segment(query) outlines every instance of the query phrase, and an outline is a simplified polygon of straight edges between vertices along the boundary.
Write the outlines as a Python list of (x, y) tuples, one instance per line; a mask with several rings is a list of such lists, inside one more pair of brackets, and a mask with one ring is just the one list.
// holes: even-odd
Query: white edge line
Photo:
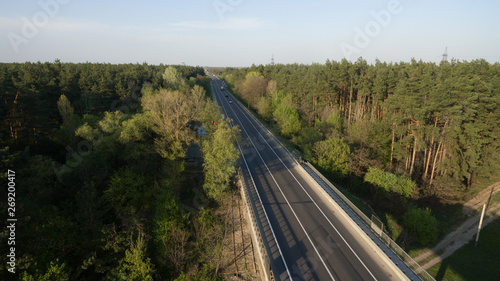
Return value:
[(245, 133), (248, 137), (249, 141), (251, 142), (262, 161), (266, 167), (266, 168), (271, 176), (291, 210), (308, 239), (324, 266), (328, 273), (332, 279), (332, 280), (336, 280), (335, 279), (324, 261), (307, 232), (303, 226), (299, 219), (282, 190), (280, 186), (277, 182), (272, 173), (254, 144), (246, 130), (243, 126), (239, 118), (236, 114), (232, 108), (231, 108), (234, 114), (242, 126), (241, 126), (245, 132)]
[[(377, 280), (370, 270), (367, 267), (344, 238), (333, 224), (328, 218), (325, 214), (312, 198), (295, 176), (289, 169), (286, 164), (282, 161), (280, 157), (269, 144), (266, 139), (262, 136), (258, 129), (254, 126), (247, 116), (244, 113), (244, 115), (260, 136), (266, 143), (267, 145), (280, 161), (300, 186), (314, 204), (333, 228), (352, 252), (357, 258), (363, 266), (368, 272), (372, 277), (375, 280)], [(243, 113), (241, 109), (239, 110)]]
[[(243, 152), (240, 146), (239, 142), (237, 142), (240, 153), (241, 154), (248, 172), (249, 174), (255, 189), (265, 215), (267, 220), (274, 239), (278, 248), (281, 257), (285, 267), (290, 280), (294, 280), (293, 279), (291, 275), (286, 262), (282, 253), (281, 249), (277, 240), (274, 232), (263, 203), (257, 188), (253, 177), (251, 173), (248, 165)], [(221, 106), (226, 114), (226, 117), (228, 117), (227, 113), (221, 101)], [(257, 150), (255, 146), (253, 147)], [(214, 92), (214, 96), (216, 95)]]

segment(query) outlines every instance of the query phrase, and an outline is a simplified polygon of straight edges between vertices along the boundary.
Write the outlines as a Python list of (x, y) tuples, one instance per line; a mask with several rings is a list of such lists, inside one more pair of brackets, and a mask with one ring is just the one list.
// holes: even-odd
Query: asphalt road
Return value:
[[(272, 255), (271, 266), (276, 280), (400, 280), (406, 278), (401, 272), (389, 265), (388, 259), (378, 249), (357, 227), (339, 207), (335, 205), (307, 173), (299, 166), (288, 152), (270, 135), (268, 131), (252, 118), (227, 90), (221, 91), (222, 82), (216, 78), (212, 82), (216, 100), (223, 108), (226, 116), (233, 120), (233, 124), (239, 126), (242, 134), (241, 148), (243, 152), (242, 169), (255, 185), (255, 192), (249, 194), (254, 203), (260, 207), (262, 214), (257, 214), (266, 233), (264, 239)], [(267, 223), (266, 214), (270, 224)]]

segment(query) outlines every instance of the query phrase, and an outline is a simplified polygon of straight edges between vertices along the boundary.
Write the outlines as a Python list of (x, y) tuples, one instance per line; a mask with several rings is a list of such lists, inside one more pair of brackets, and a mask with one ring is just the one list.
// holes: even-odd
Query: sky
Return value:
[(413, 58), (429, 62), (440, 62), (447, 47), (448, 59), (466, 60), (485, 59), (491, 63), (500, 62), (500, 0), (471, 1), (455, 0), (430, 1), (426, 0), (313, 0), (309, 1), (281, 0), (190, 0), (144, 0), (140, 1), (124, 0), (40, 0), (36, 1), (18, 0), (14, 1), (0, 0), (0, 62), (48, 61), (75, 62), (172, 64), (183, 64), (197, 66), (224, 66), (243, 67), (255, 64), (269, 64), (274, 57), (274, 63), (323, 63), (327, 60), (339, 61), (344, 58), (354, 61), (361, 57), (371, 63), (377, 60), (391, 62), (409, 61)]

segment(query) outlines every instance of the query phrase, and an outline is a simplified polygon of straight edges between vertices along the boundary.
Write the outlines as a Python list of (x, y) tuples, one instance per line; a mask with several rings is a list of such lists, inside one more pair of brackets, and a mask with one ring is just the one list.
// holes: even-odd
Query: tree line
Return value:
[[(201, 67), (136, 64), (120, 65), (83, 63), (85, 64), (55, 63), (0, 64), (0, 117), (2, 178), (8, 169), (16, 171), (18, 227), (16, 231), (16, 274), (8, 273), (4, 254), (0, 274), (4, 280), (219, 280), (226, 214), (225, 204), (238, 156), (234, 143), (240, 134), (237, 127), (231, 128), (218, 107), (210, 98), (211, 88), (210, 81)], [(186, 151), (199, 146), (205, 161), (187, 163)], [(0, 250), (7, 253), (7, 243), (1, 243)], [(198, 135), (197, 130), (202, 125), (206, 134)], [(7, 200), (1, 200), (0, 206), (5, 209)]]
[[(443, 202), (455, 202), (461, 200), (470, 188), (499, 178), (500, 160), (500, 65), (488, 63), (484, 60), (443, 62), (439, 64), (413, 60), (409, 62), (391, 63), (377, 61), (371, 65), (361, 58), (356, 61), (327, 61), (323, 64), (254, 65), (248, 68), (226, 68), (220, 74), (249, 107), (274, 126), (302, 152), (305, 159), (315, 164), (336, 181), (354, 189), (375, 204), (379, 190), (392, 194), (399, 198), (410, 198), (424, 203), (427, 199), (437, 199)], [(387, 188), (387, 180), (395, 184)]]

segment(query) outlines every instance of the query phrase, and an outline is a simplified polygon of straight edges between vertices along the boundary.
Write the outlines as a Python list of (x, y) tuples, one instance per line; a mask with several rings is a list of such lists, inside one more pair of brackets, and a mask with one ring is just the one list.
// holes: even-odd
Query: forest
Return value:
[[(211, 83), (203, 68), (177, 65), (62, 63), (57, 60), (52, 63), (0, 63), (0, 161), (3, 184), (15, 184), (15, 202), (8, 201), (6, 188), (0, 194), (0, 208), (7, 211), (8, 203), (15, 204), (15, 274), (9, 272), (8, 256), (2, 255), (0, 280), (220, 280), (222, 245), (225, 229), (225, 201), (230, 192), (239, 154), (234, 144), (240, 137), (239, 128), (231, 127), (211, 98)], [(414, 243), (428, 245), (436, 241), (438, 228), (443, 223), (434, 217), (434, 209), (439, 205), (460, 203), (470, 194), (500, 179), (500, 65), (478, 60), (469, 62), (451, 61), (438, 64), (419, 61), (369, 64), (360, 58), (357, 62), (328, 61), (324, 64), (259, 65), (246, 68), (209, 69), (223, 77), (233, 92), (276, 132), (333, 181), (371, 205), (377, 214), (387, 213), (404, 228), (403, 235), (390, 235), (403, 245)], [(9, 229), (2, 228), (0, 252), (9, 253)], [(199, 149), (204, 161), (187, 157), (187, 151)], [(9, 213), (4, 210), (0, 216), (6, 222)], [(201, 124), (207, 135), (196, 133)]]
[[(231, 128), (211, 96), (210, 80), (201, 67), (136, 64), (119, 65), (86, 63), (62, 63), (57, 60), (52, 63), (0, 63), (0, 122), (2, 182), (15, 188), (14, 201), (7, 200), (7, 189), (0, 194), (1, 219), (8, 221), (7, 201), (15, 218), (15, 244), (7, 243), (10, 229), (2, 228), (0, 249), (2, 253), (9, 253), (14, 245), (15, 267), (9, 264), (7, 255), (1, 255), (0, 280), (220, 280), (222, 241), (224, 234), (224, 199), (229, 193), (239, 154), (235, 146), (240, 131), (237, 127)], [(204, 159), (188, 157), (186, 151), (198, 148)], [(202, 125), (206, 134), (197, 134), (197, 129)]]
[[(345, 60), (308, 65), (297, 64), (257, 65), (246, 68), (210, 69), (222, 76), (242, 101), (295, 147), (304, 159), (314, 164), (332, 180), (367, 202), (380, 214), (386, 213), (410, 231), (409, 235), (402, 235), (398, 241), (404, 244), (415, 242), (428, 245), (436, 240), (438, 223), (431, 213), (433, 207), (463, 202), (473, 192), (499, 180), (500, 158), (500, 63), (491, 64), (484, 60), (466, 61), (444, 61), (439, 64), (413, 60), (409, 62), (389, 63), (377, 61), (371, 65), (361, 58), (354, 62)], [(410, 233), (416, 225), (432, 225), (427, 233)]]

